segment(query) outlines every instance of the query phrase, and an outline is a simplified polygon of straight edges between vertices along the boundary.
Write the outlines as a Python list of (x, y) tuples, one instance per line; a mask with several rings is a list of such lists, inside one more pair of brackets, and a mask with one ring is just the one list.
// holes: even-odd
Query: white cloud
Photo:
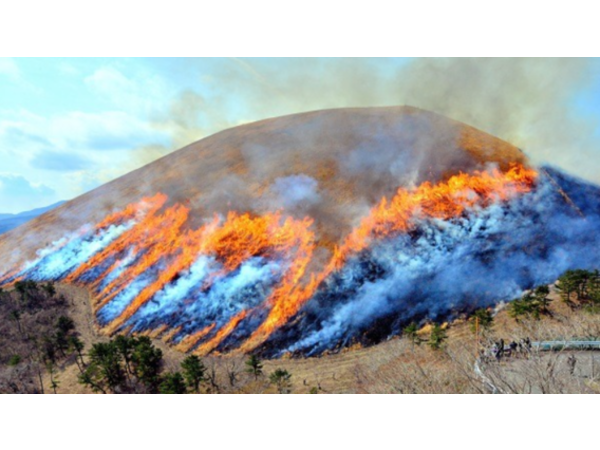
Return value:
[(167, 137), (153, 128), (150, 124), (124, 112), (114, 111), (108, 111), (97, 113), (70, 112), (63, 114), (47, 117), (40, 116), (25, 110), (18, 111), (0, 111), (0, 148), (18, 150), (20, 155), (32, 157), (38, 152), (47, 150), (60, 151), (67, 153), (80, 152), (86, 157), (101, 155), (103, 152), (112, 151), (125, 152), (146, 144), (166, 141)]
[(95, 92), (108, 99), (121, 110), (150, 115), (156, 114), (168, 106), (168, 100), (172, 94), (161, 78), (151, 73), (146, 73), (139, 75), (130, 75), (126, 76), (113, 66), (105, 66), (98, 69), (91, 75), (85, 78), (86, 85)]
[[(3, 109), (0, 97), (0, 171), (5, 172), (0, 200), (0, 212), (18, 208), (12, 199), (21, 198), (28, 208), (27, 195), (34, 206), (41, 206), (53, 192), (60, 199), (69, 199), (124, 174), (146, 162), (146, 156), (150, 153), (156, 157), (168, 152), (172, 146), (171, 129), (156, 127), (155, 119), (169, 109), (179, 86), (168, 83), (153, 67), (122, 60), (88, 70), (93, 61), (82, 64), (65, 60), (52, 61), (52, 67), (60, 79), (69, 78), (70, 94), (80, 89), (87, 90), (82, 97), (91, 109), (65, 110), (60, 107), (37, 111), (37, 102), (43, 107), (55, 97), (37, 86), (29, 83), (28, 79), (37, 80), (37, 73), (29, 72), (26, 63), (19, 67), (19, 61), (0, 57), (0, 83), (27, 88), (29, 94), (37, 96), (37, 101), (21, 108), (7, 104)], [(14, 196), (9, 195), (11, 189), (15, 190)], [(49, 75), (50, 83), (54, 79)], [(59, 91), (65, 86), (58, 86)]]
[[(2, 164), (0, 170), (23, 174), (33, 181), (48, 184), (64, 199), (72, 198), (102, 183), (124, 174), (135, 168), (137, 149), (156, 143), (169, 143), (169, 138), (165, 133), (158, 131), (147, 122), (125, 112), (107, 111), (96, 113), (71, 112), (45, 117), (23, 110), (0, 111), (0, 160)], [(61, 176), (56, 176), (56, 172), (61, 172)]]
[(35, 184), (20, 175), (9, 173), (0, 173), (0, 212), (5, 213), (16, 213), (32, 209), (36, 207), (46, 206), (59, 200), (54, 190), (47, 186), (42, 184)]

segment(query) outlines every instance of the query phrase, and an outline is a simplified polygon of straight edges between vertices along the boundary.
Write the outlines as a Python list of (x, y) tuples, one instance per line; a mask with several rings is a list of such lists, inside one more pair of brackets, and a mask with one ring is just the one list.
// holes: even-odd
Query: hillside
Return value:
[(199, 355), (256, 353), (267, 357), (312, 356), (359, 345), (368, 347), (397, 335), (407, 323), (443, 322), (521, 295), (526, 289), (550, 283), (568, 269), (595, 268), (600, 258), (600, 189), (554, 169), (532, 167), (519, 149), (470, 127), (432, 113), (408, 107), (320, 111), (272, 119), (224, 131), (185, 148), (68, 203), (0, 238), (0, 254), (6, 267), (0, 283), (8, 286), (21, 280), (62, 282), (89, 290), (98, 333), (105, 335), (125, 334), (150, 335), (180, 351)]
[[(317, 181), (320, 198), (318, 204), (296, 205), (293, 196), (288, 203), (288, 209), (297, 214), (311, 212), (324, 245), (336, 242), (349, 231), (359, 211), (394, 192), (401, 185), (441, 179), (458, 170), (471, 170), (489, 162), (496, 162), (503, 166), (511, 162), (524, 160), (524, 156), (516, 147), (480, 131), (436, 114), (410, 107), (390, 107), (319, 111), (265, 120), (224, 131), (203, 139), (69, 202), (34, 220), (21, 229), (0, 236), (0, 253), (4, 270), (31, 257), (39, 247), (61, 238), (66, 230), (75, 230), (87, 223), (97, 223), (109, 213), (161, 191), (169, 197), (169, 203), (183, 202), (191, 206), (193, 218), (209, 217), (215, 212), (226, 213), (230, 210), (264, 211), (279, 199), (263, 200), (262, 196), (278, 178), (302, 174)], [(296, 198), (302, 199), (302, 191)]]

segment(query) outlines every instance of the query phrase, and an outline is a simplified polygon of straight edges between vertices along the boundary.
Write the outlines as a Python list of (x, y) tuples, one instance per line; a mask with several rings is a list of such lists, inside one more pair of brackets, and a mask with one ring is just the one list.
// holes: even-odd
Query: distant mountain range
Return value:
[(43, 214), (65, 203), (62, 201), (46, 207), (45, 207), (32, 210), (16, 214), (0, 214), (0, 234), (4, 233), (17, 227), (33, 219), (38, 216)]

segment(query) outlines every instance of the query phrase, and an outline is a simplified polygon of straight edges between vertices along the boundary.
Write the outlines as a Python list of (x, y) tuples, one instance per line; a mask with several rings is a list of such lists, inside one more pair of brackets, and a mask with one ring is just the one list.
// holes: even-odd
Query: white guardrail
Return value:
[(600, 341), (594, 340), (555, 340), (553, 341), (548, 341), (532, 342), (532, 349), (540, 351), (576, 350), (600, 350)]

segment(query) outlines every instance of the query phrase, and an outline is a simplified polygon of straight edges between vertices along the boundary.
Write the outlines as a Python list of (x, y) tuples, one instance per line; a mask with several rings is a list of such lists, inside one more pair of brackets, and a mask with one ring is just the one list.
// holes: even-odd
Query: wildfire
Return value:
[(336, 248), (330, 262), (322, 272), (312, 277), (307, 286), (299, 286), (299, 279), (285, 283), (273, 294), (271, 312), (265, 321), (239, 349), (243, 352), (248, 352), (260, 345), (278, 328), (299, 311), (302, 305), (312, 297), (320, 284), (333, 272), (341, 267), (350, 254), (359, 252), (367, 248), (373, 239), (381, 239), (394, 234), (409, 231), (417, 219), (430, 218), (448, 219), (459, 216), (467, 209), (477, 206), (484, 207), (494, 200), (505, 200), (530, 190), (537, 176), (536, 172), (532, 169), (515, 164), (505, 174), (496, 169), (490, 171), (467, 174), (461, 173), (451, 177), (448, 181), (436, 184), (425, 182), (412, 191), (401, 187), (389, 202), (385, 197), (371, 211), (351, 233), (340, 247)]
[(445, 182), (435, 184), (425, 182), (412, 191), (401, 187), (390, 201), (385, 198), (374, 208), (348, 236), (342, 246), (337, 249), (331, 263), (334, 269), (338, 269), (344, 262), (348, 254), (358, 252), (366, 248), (373, 239), (381, 239), (395, 233), (406, 232), (412, 227), (416, 219), (434, 218), (446, 220), (460, 215), (467, 209), (475, 207), (484, 207), (496, 200), (505, 200), (530, 190), (537, 176), (536, 170), (514, 163), (507, 172), (503, 173), (497, 169), (469, 174), (461, 173), (450, 178)]
[(248, 352), (263, 344), (275, 331), (287, 323), (315, 293), (324, 280), (342, 267), (351, 256), (369, 247), (373, 242), (407, 232), (416, 227), (420, 220), (433, 219), (446, 220), (460, 216), (469, 210), (484, 208), (494, 202), (507, 200), (530, 190), (538, 174), (532, 169), (516, 164), (505, 172), (495, 169), (467, 174), (461, 173), (437, 184), (426, 182), (413, 189), (400, 188), (390, 200), (383, 198), (334, 251), (329, 261), (319, 273), (307, 273), (316, 245), (311, 218), (299, 220), (275, 212), (262, 215), (232, 212), (225, 217), (216, 216), (197, 229), (188, 229), (190, 209), (181, 205), (165, 207), (168, 198), (162, 193), (143, 200), (109, 216), (94, 228), (96, 233), (129, 220), (133, 220), (133, 225), (73, 270), (65, 279), (70, 282), (85, 284), (94, 291), (94, 307), (97, 312), (115, 300), (144, 275), (150, 279), (104, 328), (110, 334), (124, 329), (138, 311), (181, 276), (203, 255), (215, 259), (219, 265), (196, 289), (205, 291), (224, 277), (237, 271), (246, 261), (256, 257), (281, 263), (282, 273), (276, 284), (261, 304), (232, 312), (226, 321), (210, 323), (182, 336), (177, 342), (172, 339), (182, 330), (182, 323), (171, 326), (160, 325), (166, 339), (180, 349), (204, 354), (212, 352), (258, 308), (267, 312), (265, 318), (240, 345), (237, 351)]

